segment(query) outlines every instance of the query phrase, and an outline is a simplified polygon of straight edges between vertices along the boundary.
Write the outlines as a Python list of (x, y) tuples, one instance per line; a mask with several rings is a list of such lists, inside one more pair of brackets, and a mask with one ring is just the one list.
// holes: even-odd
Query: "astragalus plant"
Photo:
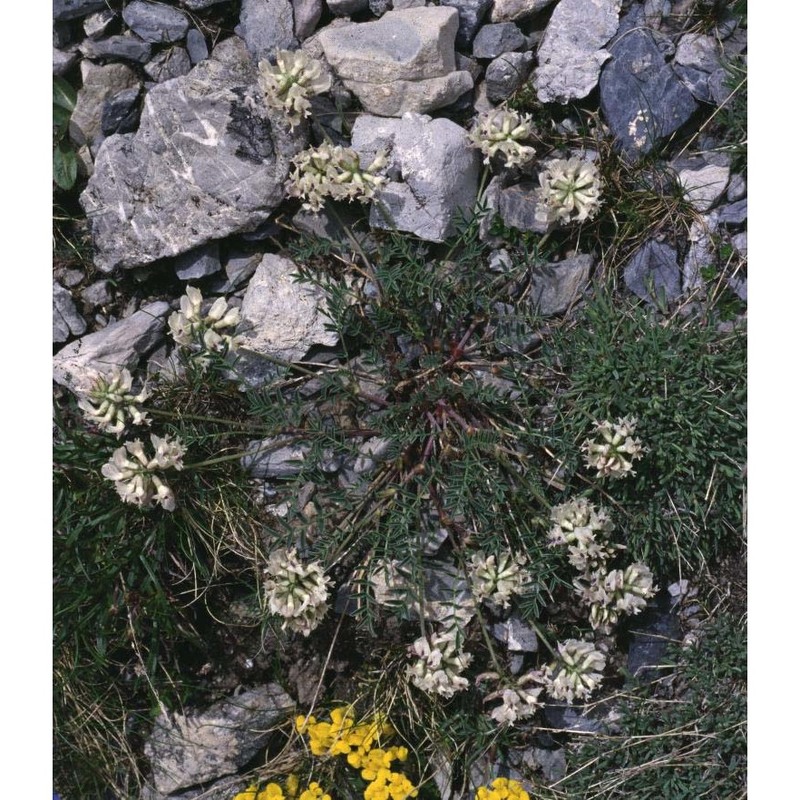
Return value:
[(331, 86), (331, 76), (324, 72), (321, 62), (310, 57), (301, 50), (294, 51), (278, 50), (275, 56), (275, 65), (265, 61), (259, 61), (259, 83), (268, 105), (284, 112), (287, 120), (293, 129), (305, 118), (311, 115), (310, 97), (327, 91)]

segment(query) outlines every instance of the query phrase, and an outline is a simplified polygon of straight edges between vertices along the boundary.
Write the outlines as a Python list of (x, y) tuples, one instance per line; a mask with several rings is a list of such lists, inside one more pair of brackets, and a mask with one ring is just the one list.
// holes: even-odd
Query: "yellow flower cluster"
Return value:
[(285, 791), (279, 784), (271, 782), (261, 789), (255, 783), (242, 792), (238, 793), (232, 800), (296, 800), (331, 800), (331, 796), (325, 792), (317, 782), (311, 782), (308, 787), (301, 792), (299, 790), (299, 780), (296, 775), (289, 775), (285, 783)]
[(512, 779), (502, 778), (496, 778), (490, 785), (490, 787), (479, 787), (476, 794), (475, 800), (529, 800), (529, 795), (522, 787), (520, 783)]
[[(362, 779), (368, 782), (364, 795), (365, 800), (402, 800), (417, 796), (418, 791), (405, 775), (391, 770), (392, 761), (406, 761), (408, 754), (407, 748), (402, 746), (381, 747), (381, 737), (388, 738), (394, 734), (394, 729), (383, 714), (379, 713), (363, 722), (357, 723), (351, 705), (332, 709), (329, 722), (319, 721), (313, 716), (296, 716), (295, 727), (299, 733), (308, 735), (311, 752), (317, 756), (345, 756), (349, 765), (360, 772)], [(310, 797), (301, 796), (299, 800), (314, 800)]]

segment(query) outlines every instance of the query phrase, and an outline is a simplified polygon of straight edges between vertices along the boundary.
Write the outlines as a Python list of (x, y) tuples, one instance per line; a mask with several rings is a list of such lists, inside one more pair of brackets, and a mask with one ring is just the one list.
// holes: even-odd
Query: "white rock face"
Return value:
[(585, 98), (598, 83), (601, 67), (610, 57), (610, 52), (601, 48), (615, 35), (619, 22), (620, 0), (562, 0), (554, 11), (543, 37), (538, 53), (539, 65), (534, 71), (534, 83), (539, 101), (566, 103), (571, 100)]
[(448, 105), (473, 86), (473, 79), (469, 72), (455, 69), (455, 39), (458, 28), (458, 11), (448, 7), (423, 7), (388, 11), (377, 22), (353, 23), (327, 28), (320, 32), (319, 39), (328, 63), (350, 91), (354, 92), (368, 112), (383, 116), (400, 116), (409, 111), (421, 113)]
[(531, 16), (552, 4), (555, 0), (494, 0), (493, 8), (490, 13), (490, 21), (494, 23), (498, 22), (513, 21)]
[(353, 126), (352, 144), (365, 160), (371, 159), (378, 150), (385, 149), (389, 154), (388, 174), (400, 174), (402, 180), (392, 180), (375, 196), (370, 215), (371, 227), (408, 231), (427, 241), (442, 241), (454, 232), (454, 224), (459, 212), (470, 213), (476, 200), (480, 166), (480, 154), (468, 143), (466, 131), (451, 121), (444, 119), (433, 119), (425, 115), (407, 113), (400, 121), (361, 115)]
[(710, 164), (700, 169), (694, 170), (683, 170), (679, 172), (678, 179), (683, 189), (684, 197), (697, 211), (704, 212), (710, 210), (726, 190), (730, 176), (730, 168), (726, 166), (719, 166)]
[(338, 335), (324, 327), (330, 321), (326, 314), (325, 296), (322, 290), (312, 285), (295, 281), (292, 276), (297, 273), (298, 267), (292, 260), (272, 254), (265, 254), (248, 285), (241, 307), (242, 321), (236, 331), (241, 343), (238, 351), (237, 372), (251, 385), (258, 385), (278, 372), (279, 367), (259, 356), (266, 355), (289, 362), (301, 360), (313, 345), (331, 346), (337, 343)]

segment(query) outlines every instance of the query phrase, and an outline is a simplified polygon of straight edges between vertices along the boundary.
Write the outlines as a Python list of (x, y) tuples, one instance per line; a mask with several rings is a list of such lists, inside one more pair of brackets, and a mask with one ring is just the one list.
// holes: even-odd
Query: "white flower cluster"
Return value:
[(485, 701), (501, 699), (502, 703), (491, 711), (490, 717), (501, 725), (513, 726), (516, 721), (534, 716), (544, 704), (537, 698), (543, 689), (539, 687), (534, 689), (529, 688), (530, 683), (542, 681), (541, 674), (529, 673), (521, 676), (512, 687), (505, 687), (486, 696)]
[(103, 429), (118, 436), (123, 432), (129, 420), (132, 425), (150, 424), (147, 415), (136, 406), (150, 397), (145, 388), (135, 396), (132, 392), (133, 377), (126, 368), (120, 369), (115, 367), (110, 375), (99, 375), (86, 396), (79, 399), (78, 404), (83, 411), (86, 419)]
[(551, 520), (555, 523), (548, 533), (549, 546), (567, 545), (570, 564), (578, 570), (584, 572), (600, 568), (618, 550), (624, 549), (624, 546), (608, 541), (607, 537), (615, 527), (604, 508), (598, 509), (585, 498), (576, 498), (551, 508)]
[(332, 145), (326, 142), (318, 147), (307, 148), (292, 159), (293, 170), (286, 185), (289, 195), (304, 199), (303, 208), (315, 212), (320, 211), (327, 196), (339, 200), (367, 202), (386, 182), (386, 178), (376, 173), (387, 165), (386, 155), (380, 151), (366, 168), (362, 168), (358, 153), (351, 149)]
[(607, 635), (618, 622), (621, 614), (637, 615), (646, 607), (648, 598), (652, 597), (657, 589), (654, 582), (652, 573), (645, 564), (636, 562), (623, 569), (617, 569), (606, 572), (599, 570), (575, 581), (576, 588), (584, 603), (590, 606), (590, 622), (593, 628)]
[(180, 298), (180, 311), (172, 313), (168, 321), (170, 330), (175, 342), (182, 346), (200, 348), (208, 352), (222, 352), (236, 349), (237, 339), (224, 330), (236, 328), (241, 318), (239, 308), (229, 308), (226, 299), (221, 297), (215, 300), (205, 315), (202, 314), (203, 297), (201, 291), (188, 285), (185, 295)]
[(606, 420), (595, 424), (595, 437), (584, 441), (581, 449), (585, 454), (585, 459), (588, 466), (597, 470), (598, 477), (622, 478), (629, 474), (634, 475), (633, 461), (641, 458), (644, 452), (641, 440), (633, 438), (637, 421), (634, 417), (618, 418), (616, 423)]
[(178, 438), (172, 439), (168, 436), (161, 438), (151, 433), (150, 439), (155, 452), (154, 456), (150, 457), (146, 454), (143, 443), (137, 439), (115, 450), (111, 460), (102, 466), (101, 473), (105, 478), (114, 481), (116, 490), (124, 502), (130, 503), (147, 508), (159, 503), (166, 511), (174, 511), (176, 507), (175, 497), (169, 485), (156, 472), (171, 468), (178, 470), (183, 468), (182, 458), (187, 450)]
[(521, 594), (530, 579), (529, 573), (522, 568), (527, 564), (527, 559), (521, 555), (514, 556), (509, 552), (503, 552), (499, 556), (491, 555), (487, 557), (480, 551), (471, 556), (469, 569), (472, 592), (477, 601), (488, 600), (504, 608), (509, 607), (511, 594)]
[(480, 149), (485, 156), (484, 163), (489, 164), (492, 158), (499, 153), (503, 155), (506, 167), (522, 166), (530, 162), (536, 154), (533, 147), (521, 143), (533, 135), (532, 117), (527, 114), (520, 114), (512, 110), (494, 109), (482, 113), (478, 118), (475, 126), (469, 135), (470, 142)]
[(556, 700), (565, 700), (570, 704), (575, 699), (581, 700), (589, 697), (602, 680), (602, 673), (606, 665), (605, 655), (590, 642), (572, 639), (558, 644), (558, 657), (545, 669), (544, 677), (547, 693)]
[(446, 631), (418, 638), (410, 647), (410, 653), (418, 658), (407, 670), (407, 675), (416, 686), (425, 692), (438, 694), (446, 698), (451, 698), (455, 692), (468, 688), (468, 681), (460, 673), (470, 665), (472, 656), (459, 648), (457, 627)]
[(259, 85), (264, 93), (267, 104), (271, 107), (285, 111), (289, 124), (293, 128), (311, 114), (310, 97), (328, 90), (331, 86), (331, 77), (323, 72), (321, 62), (311, 58), (301, 50), (295, 51), (278, 50), (276, 54), (276, 63), (273, 67), (268, 61), (259, 61)]
[(319, 625), (327, 610), (327, 603), (331, 581), (325, 576), (322, 565), (317, 561), (304, 565), (299, 559), (295, 548), (280, 548), (270, 554), (265, 571), (264, 587), (270, 612), (284, 618), (282, 629), (289, 629), (307, 636)]
[(543, 223), (557, 222), (564, 224), (575, 221), (581, 222), (592, 217), (599, 209), (602, 184), (598, 169), (590, 162), (574, 157), (567, 160), (555, 159), (545, 163), (538, 177), (540, 187), (537, 191), (537, 202), (536, 217)]

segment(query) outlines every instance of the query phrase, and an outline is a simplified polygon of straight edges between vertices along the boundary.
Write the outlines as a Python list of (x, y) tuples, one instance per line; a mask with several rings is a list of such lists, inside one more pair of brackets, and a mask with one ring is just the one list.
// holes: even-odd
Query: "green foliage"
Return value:
[(580, 446), (596, 421), (634, 415), (640, 421), (635, 433), (648, 449), (643, 459), (635, 465), (637, 476), (614, 481), (587, 480), (602, 493), (609, 492), (632, 556), (645, 561), (656, 571), (672, 577), (681, 569), (694, 569), (740, 547), (743, 521), (742, 493), (745, 458), (746, 387), (746, 341), (742, 332), (717, 333), (712, 320), (659, 320), (641, 307), (626, 305), (602, 295), (590, 302), (574, 325), (559, 332), (545, 354), (553, 370), (565, 378), (555, 397), (555, 416), (552, 431), (561, 440), (557, 453), (569, 475), (580, 469)]
[(57, 186), (65, 191), (72, 188), (76, 182), (78, 168), (77, 157), (68, 137), (68, 130), (71, 114), (75, 107), (77, 95), (74, 89), (62, 78), (54, 75), (53, 82), (53, 138), (54, 142), (53, 163), (53, 179)]
[(687, 800), (698, 797), (746, 797), (746, 695), (747, 649), (741, 620), (726, 611), (709, 623), (699, 644), (687, 650), (675, 650), (672, 655), (677, 662), (677, 683), (685, 687), (678, 698), (663, 700), (634, 695), (623, 704), (618, 734), (589, 739), (575, 750), (575, 756), (569, 765), (569, 776), (558, 786), (571, 798), (641, 798), (645, 800)]

